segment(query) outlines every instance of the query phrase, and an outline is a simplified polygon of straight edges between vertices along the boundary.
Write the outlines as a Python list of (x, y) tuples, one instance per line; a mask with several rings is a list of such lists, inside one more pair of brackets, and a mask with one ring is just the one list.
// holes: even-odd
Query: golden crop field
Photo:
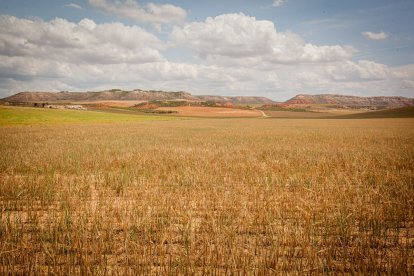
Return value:
[(138, 121), (103, 123), (93, 122), (58, 124), (2, 125), (0, 132), (0, 274), (132, 274), (260, 275), (295, 274), (414, 274), (414, 119), (368, 119), (364, 120), (244, 118), (240, 119), (203, 119)]

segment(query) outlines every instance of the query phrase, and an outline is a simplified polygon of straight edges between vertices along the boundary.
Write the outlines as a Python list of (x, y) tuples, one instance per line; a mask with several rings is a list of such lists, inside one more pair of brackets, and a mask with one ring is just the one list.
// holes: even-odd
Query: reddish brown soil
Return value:
[(260, 111), (256, 110), (247, 110), (230, 108), (218, 107), (209, 107), (187, 106), (183, 106), (179, 107), (161, 107), (156, 110), (166, 110), (177, 111), (179, 115), (186, 116), (214, 117), (261, 117), (262, 115)]

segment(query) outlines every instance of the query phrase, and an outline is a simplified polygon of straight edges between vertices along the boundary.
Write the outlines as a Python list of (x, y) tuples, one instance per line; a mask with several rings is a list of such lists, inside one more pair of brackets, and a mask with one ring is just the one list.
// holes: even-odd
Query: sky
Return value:
[(133, 0), (0, 0), (0, 98), (24, 91), (97, 91), (116, 88), (128, 90), (139, 89), (149, 89), (169, 91), (186, 91), (194, 94), (264, 96), (277, 101), (284, 101), (298, 94), (321, 94), (330, 93), (363, 96), (399, 96), (414, 97), (414, 0), (239, 0), (212, 0), (208, 1), (184, 0), (147, 1)]

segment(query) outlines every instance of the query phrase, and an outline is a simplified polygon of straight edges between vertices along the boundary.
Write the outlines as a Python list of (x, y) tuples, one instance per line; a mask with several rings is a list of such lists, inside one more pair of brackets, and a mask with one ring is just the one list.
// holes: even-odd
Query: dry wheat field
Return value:
[(175, 275), (240, 275), (375, 274), (406, 275), (414, 273), (414, 119), (374, 119), (366, 120), (245, 118), (241, 119), (191, 119), (170, 121), (52, 124), (0, 126), (0, 274), (12, 274)]

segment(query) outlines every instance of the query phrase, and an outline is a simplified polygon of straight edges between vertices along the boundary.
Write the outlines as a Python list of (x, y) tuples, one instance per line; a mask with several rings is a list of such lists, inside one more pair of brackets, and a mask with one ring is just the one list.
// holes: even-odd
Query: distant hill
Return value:
[(312, 95), (300, 94), (281, 104), (287, 106), (326, 105), (335, 106), (339, 108), (359, 108), (382, 109), (395, 108), (407, 106), (414, 106), (414, 99), (410, 98), (394, 96), (388, 97), (383, 96), (373, 97), (364, 97), (330, 94)]
[(329, 118), (351, 119), (360, 119), (381, 118), (414, 118), (414, 106), (409, 106), (407, 107), (403, 107), (399, 108), (382, 110), (378, 111), (373, 111), (361, 113), (345, 115), (331, 117)]
[(271, 104), (275, 102), (265, 97), (257, 97), (239, 96), (235, 97), (213, 96), (205, 95), (201, 96), (193, 95), (187, 92), (146, 91), (142, 90), (125, 91), (115, 89), (111, 90), (96, 92), (60, 92), (56, 93), (50, 92), (21, 92), (1, 100), (13, 103), (53, 102), (77, 102), (82, 101), (86, 102), (103, 101), (135, 101), (176, 100), (200, 101), (229, 102), (233, 104)]
[(200, 96), (196, 96), (199, 100), (203, 101), (224, 102), (229, 102), (236, 105), (261, 104), (261, 105), (266, 104), (274, 104), (275, 102), (265, 97), (242, 96), (228, 97), (218, 96), (202, 95)]
[(211, 102), (220, 103), (228, 105), (261, 105), (266, 110), (281, 109), (328, 109), (332, 108), (345, 109), (370, 109), (375, 110), (395, 108), (407, 106), (414, 106), (414, 99), (410, 98), (394, 96), (390, 97), (381, 96), (375, 97), (364, 97), (329, 94), (312, 95), (300, 94), (282, 103), (278, 103), (264, 97), (242, 96), (229, 97), (225, 96), (205, 95), (193, 95), (187, 92), (170, 92), (149, 90), (149, 91), (137, 89), (132, 91), (125, 91), (118, 89), (114, 89), (97, 92), (21, 92), (1, 100), (12, 103), (67, 102), (87, 102), (110, 101), (181, 101), (202, 102), (207, 103)]

